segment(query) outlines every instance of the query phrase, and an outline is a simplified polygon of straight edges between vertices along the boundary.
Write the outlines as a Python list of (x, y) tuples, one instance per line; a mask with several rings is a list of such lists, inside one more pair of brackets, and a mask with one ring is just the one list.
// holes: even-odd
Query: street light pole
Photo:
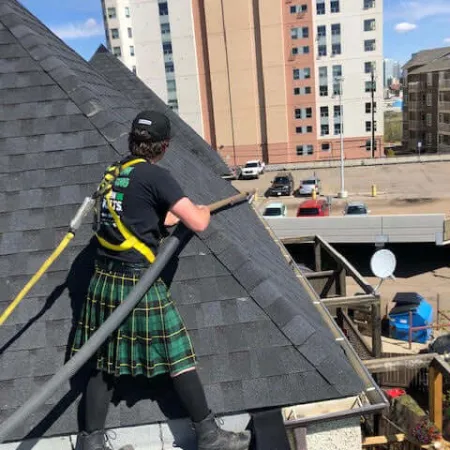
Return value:
[(344, 168), (345, 164), (344, 155), (344, 144), (343, 123), (344, 125), (343, 110), (342, 98), (343, 88), (343, 77), (336, 77), (335, 80), (339, 82), (339, 96), (340, 122), (340, 162), (341, 162), (340, 166), (341, 188), (338, 194), (338, 198), (346, 198), (348, 195), (347, 191), (345, 191), (345, 179)]

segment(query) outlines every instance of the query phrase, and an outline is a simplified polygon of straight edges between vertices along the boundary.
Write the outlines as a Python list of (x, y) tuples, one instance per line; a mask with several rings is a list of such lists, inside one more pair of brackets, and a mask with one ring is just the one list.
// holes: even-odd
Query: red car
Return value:
[(330, 216), (330, 210), (329, 205), (326, 200), (319, 199), (317, 200), (308, 200), (301, 203), (298, 208), (297, 213), (297, 217), (313, 217)]

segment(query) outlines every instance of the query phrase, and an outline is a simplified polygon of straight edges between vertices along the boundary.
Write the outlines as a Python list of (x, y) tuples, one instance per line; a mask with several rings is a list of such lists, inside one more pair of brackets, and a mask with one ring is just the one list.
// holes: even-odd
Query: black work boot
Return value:
[(198, 450), (247, 450), (249, 447), (251, 437), (250, 432), (246, 431), (238, 433), (231, 432), (223, 430), (217, 425), (214, 415), (210, 414), (202, 422), (194, 422), (194, 428), (197, 434), (198, 446)]
[(77, 444), (75, 450), (111, 450), (106, 441), (107, 439), (106, 435), (104, 431), (96, 431), (91, 433), (82, 432), (78, 434), (77, 440)]

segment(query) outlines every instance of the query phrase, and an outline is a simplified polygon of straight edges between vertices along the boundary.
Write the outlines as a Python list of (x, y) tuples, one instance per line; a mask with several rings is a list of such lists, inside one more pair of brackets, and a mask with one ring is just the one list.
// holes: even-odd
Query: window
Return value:
[(311, 77), (311, 73), (310, 68), (305, 68), (303, 69), (304, 75), (304, 79), (309, 79)]
[(375, 19), (366, 19), (368, 20), (364, 20), (364, 30), (365, 32), (374, 31), (376, 28), (376, 23)]
[(299, 80), (300, 78), (300, 69), (293, 69), (293, 79), (295, 80)]
[(298, 5), (290, 6), (290, 13), (292, 14), (303, 13), (307, 11), (307, 5), (305, 4), (301, 4), (303, 5)]
[(431, 146), (432, 144), (432, 133), (426, 133), (426, 145)]
[(368, 9), (375, 8), (375, 0), (364, 0), (364, 4), (363, 4), (364, 9)]
[(335, 123), (334, 126), (334, 135), (338, 135), (341, 134), (341, 130), (343, 133), (343, 127), (341, 123)]
[(159, 15), (162, 16), (167, 16), (169, 12), (168, 11), (168, 4), (167, 2), (163, 2), (158, 4), (159, 8)]
[(137, 67), (134, 65), (132, 68), (132, 71), (136, 76), (137, 72)]
[(311, 88), (312, 87), (308, 86), (304, 88), (304, 92), (306, 95), (311, 94)]
[(111, 38), (114, 39), (119, 39), (119, 30), (117, 28), (113, 28), (112, 30), (111, 28)]
[(302, 134), (303, 132), (303, 127), (296, 127), (296, 133), (298, 134)]
[(306, 118), (312, 118), (312, 108), (309, 107), (305, 109), (305, 112)]
[(337, 118), (341, 118), (341, 109), (343, 109), (343, 106), (337, 105), (335, 105), (334, 108), (334, 116), (335, 120)]
[(130, 56), (135, 56), (135, 50), (134, 46), (130, 46)]
[(432, 106), (432, 95), (431, 93), (427, 93), (426, 96), (426, 106)]
[(309, 37), (309, 28), (307, 27), (298, 27), (294, 28), (291, 28), (291, 37), (292, 39), (307, 38)]
[(341, 33), (341, 24), (332, 24), (331, 27), (331, 34), (334, 35), (340, 35)]
[(426, 125), (430, 127), (431, 125), (432, 127), (432, 115), (431, 113), (427, 113), (426, 116)]
[(296, 132), (297, 134), (312, 133), (312, 126), (301, 127), (300, 125), (300, 127), (296, 127)]
[(303, 54), (309, 54), (309, 46), (304, 46), (303, 49)]
[(173, 73), (174, 71), (174, 63), (172, 62), (166, 62), (165, 65), (165, 72), (168, 73)]
[(369, 40), (365, 40), (364, 43), (364, 49), (366, 52), (371, 51), (375, 51), (376, 49), (376, 43), (375, 39), (371, 39)]
[(295, 87), (297, 88), (294, 88), (294, 95), (301, 95), (301, 89), (299, 87)]
[(341, 44), (339, 43), (337, 44), (332, 44), (332, 55), (340, 55), (342, 51)]
[(299, 50), (299, 48), (297, 47), (293, 47), (292, 50), (292, 55), (297, 55)]
[(371, 70), (375, 71), (375, 66), (376, 68), (375, 62), (365, 62), (364, 69), (365, 73), (369, 73), (369, 74), (373, 71)]
[[(372, 123), (371, 121), (367, 121), (366, 120), (365, 125), (366, 132), (371, 132), (372, 130)], [(374, 121), (374, 131), (378, 130), (377, 129), (377, 123), (378, 122)]]
[(318, 37), (326, 37), (326, 26), (319, 26), (318, 25), (317, 30)]
[(173, 110), (177, 111), (178, 109), (178, 100), (176, 99), (171, 99), (173, 100), (169, 100), (168, 103), (169, 107)]
[(121, 48), (120, 46), (118, 47), (113, 47), (113, 54), (117, 57), (121, 57)]
[(319, 2), (318, 0), (317, 5), (317, 15), (325, 15), (326, 13), (325, 5), (324, 1)]
[(328, 70), (326, 66), (322, 66), (320, 67), (319, 68), (319, 78), (325, 79), (326, 81), (327, 77)]
[(171, 30), (170, 29), (170, 24), (168, 23), (165, 23), (161, 24), (161, 34), (169, 34)]
[(321, 146), (321, 150), (325, 152), (329, 152), (331, 150), (331, 146), (330, 143), (322, 143)]
[(372, 85), (372, 81), (366, 81), (365, 84), (365, 92), (372, 92), (372, 88), (375, 93), (376, 91), (376, 82), (373, 83), (373, 85)]
[(329, 116), (329, 111), (328, 106), (324, 106), (320, 107), (320, 116), (323, 118), (328, 118)]
[(313, 129), (313, 127), (311, 126), (307, 126), (306, 128), (306, 132), (308, 133), (312, 133)]
[(132, 28), (129, 27), (128, 30), (128, 37), (131, 38), (133, 37), (133, 33)]
[(427, 73), (427, 86), (432, 86), (433, 84), (433, 73)]
[(341, 86), (342, 86), (341, 82), (334, 82), (333, 85), (333, 95), (336, 96), (342, 95), (342, 91)]
[(172, 45), (169, 41), (169, 43), (163, 43), (163, 52), (165, 55), (172, 54)]
[(340, 4), (339, 0), (331, 0), (330, 5), (331, 13), (339, 13), (340, 11)]
[(319, 45), (318, 48), (318, 56), (326, 56), (327, 54), (327, 46), (325, 45)]
[(372, 149), (372, 141), (373, 140), (369, 139), (367, 140), (366, 141), (366, 151), (371, 151)]
[(300, 116), (302, 116), (301, 112), (302, 110), (298, 108), (296, 109), (295, 110), (295, 119), (299, 119), (303, 118)]
[(319, 94), (321, 97), (324, 96), (328, 96), (328, 86), (320, 86), (319, 89)]
[(321, 136), (329, 135), (329, 125), (327, 124), (322, 124), (321, 127)]
[[(370, 102), (366, 102), (365, 105), (365, 109), (366, 113), (371, 113), (372, 111), (371, 112), (372, 103)], [(376, 106), (377, 106), (375, 101), (374, 104), (374, 111), (376, 114), (376, 108), (377, 110)]]
[(128, 18), (132, 17), (131, 16), (130, 12), (130, 8), (129, 7), (125, 7), (125, 16)]
[(167, 80), (167, 88), (168, 92), (176, 92), (176, 84), (175, 80)]
[(108, 18), (112, 19), (117, 17), (116, 10), (116, 8), (115, 7), (111, 7), (107, 9)]
[(296, 148), (296, 152), (298, 156), (304, 156), (313, 155), (314, 151), (313, 145), (298, 145)]
[(332, 70), (333, 75), (333, 79), (340, 77), (342, 77), (342, 65), (333, 65)]

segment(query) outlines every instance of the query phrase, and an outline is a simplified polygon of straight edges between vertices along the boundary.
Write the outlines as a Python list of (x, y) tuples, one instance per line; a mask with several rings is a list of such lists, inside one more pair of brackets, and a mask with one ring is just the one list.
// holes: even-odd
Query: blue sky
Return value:
[[(384, 28), (385, 32), (384, 47), (384, 57), (395, 59), (403, 63), (407, 61), (412, 53), (422, 49), (438, 47), (450, 45), (450, 0), (384, 0)], [(100, 44), (104, 42), (103, 20), (100, 0), (20, 0), (28, 9), (86, 59), (90, 58)]]

